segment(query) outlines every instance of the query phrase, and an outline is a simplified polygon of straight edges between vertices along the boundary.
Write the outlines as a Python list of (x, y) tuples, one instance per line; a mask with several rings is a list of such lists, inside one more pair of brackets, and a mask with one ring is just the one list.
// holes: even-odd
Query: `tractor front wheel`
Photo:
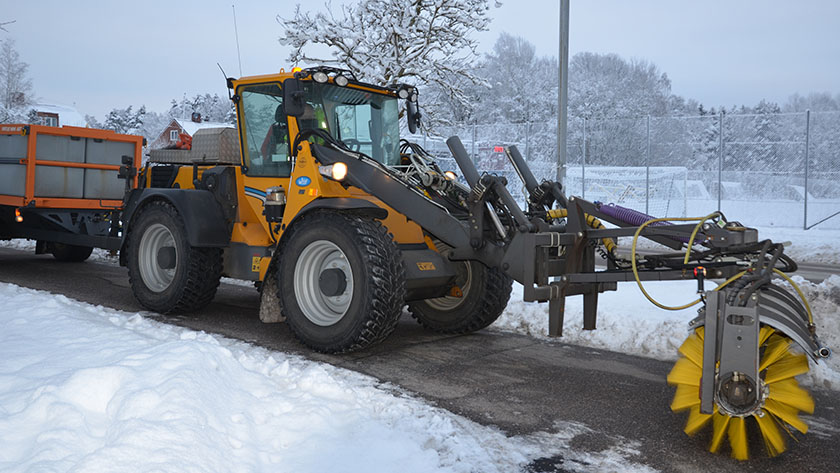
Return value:
[(286, 321), (298, 339), (314, 350), (327, 353), (338, 353), (360, 349), (379, 342), (387, 337), (396, 327), (405, 300), (405, 283), (404, 266), (398, 250), (386, 228), (375, 220), (356, 215), (334, 212), (319, 212), (303, 216), (290, 230), (291, 234), (285, 236), (279, 267), (279, 292)]

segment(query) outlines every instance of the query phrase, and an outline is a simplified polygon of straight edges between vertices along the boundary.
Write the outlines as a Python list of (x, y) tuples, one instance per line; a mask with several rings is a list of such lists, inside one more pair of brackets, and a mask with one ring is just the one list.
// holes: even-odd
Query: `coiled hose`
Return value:
[[(645, 297), (656, 306), (666, 310), (676, 311), (688, 308), (701, 302), (701, 298), (680, 306), (667, 306), (657, 301), (645, 291), (639, 276), (636, 261), (636, 250), (639, 237), (643, 229), (649, 225), (659, 222), (670, 221), (697, 221), (698, 223), (694, 228), (689, 239), (684, 260), (684, 264), (688, 264), (691, 254), (691, 250), (697, 234), (700, 229), (705, 222), (713, 218), (722, 216), (719, 212), (715, 212), (703, 217), (695, 218), (665, 218), (651, 219), (641, 224), (634, 235), (631, 248), (631, 264), (635, 280), (639, 288)], [(773, 272), (779, 275), (792, 285), (802, 301), (806, 309), (810, 325), (814, 324), (811, 308), (800, 287), (788, 276), (777, 268), (773, 268)], [(718, 291), (745, 275), (748, 271), (745, 270), (738, 273), (728, 279), (715, 288), (714, 291)]]

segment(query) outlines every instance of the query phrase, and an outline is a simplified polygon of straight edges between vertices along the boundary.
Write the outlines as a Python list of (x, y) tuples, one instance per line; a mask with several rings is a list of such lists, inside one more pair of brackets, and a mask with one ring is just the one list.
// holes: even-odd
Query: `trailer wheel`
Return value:
[(351, 214), (335, 212), (319, 212), (303, 216), (290, 230), (291, 234), (285, 236), (279, 267), (279, 292), (286, 321), (297, 338), (312, 349), (327, 353), (338, 353), (360, 349), (379, 342), (392, 333), (400, 316), (405, 297), (405, 272), (402, 259), (387, 229), (375, 220)]
[(222, 250), (218, 248), (197, 248), (189, 245), (183, 220), (175, 208), (166, 202), (153, 202), (139, 210), (130, 227), (127, 241), (129, 279), (134, 294), (140, 304), (149, 309), (163, 314), (194, 311), (205, 307), (214, 296), (220, 280), (222, 268)]
[[(460, 296), (448, 295), (436, 298), (422, 300), (409, 303), (409, 310), (414, 318), (423, 326), (436, 332), (452, 334), (470, 333), (484, 328), (492, 324), (501, 314), (507, 305), (512, 288), (512, 279), (496, 268), (491, 268), (478, 261), (462, 261), (454, 263), (456, 267), (456, 284), (461, 292)], [(445, 248), (440, 252), (445, 255), (449, 248)]]
[(86, 260), (91, 254), (93, 249), (92, 247), (72, 245), (55, 242), (51, 244), (51, 251), (56, 260), (64, 262), (81, 262)]

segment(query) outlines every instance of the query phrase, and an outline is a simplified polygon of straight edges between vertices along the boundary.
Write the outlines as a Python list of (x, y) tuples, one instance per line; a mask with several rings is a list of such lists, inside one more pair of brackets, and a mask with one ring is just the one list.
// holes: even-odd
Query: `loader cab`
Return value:
[[(400, 164), (399, 144), (400, 138), (398, 97), (394, 91), (355, 82), (350, 83), (332, 80), (321, 82), (309, 79), (296, 81), (300, 98), (296, 116), (288, 115), (284, 101), (283, 80), (290, 78), (288, 73), (274, 76), (263, 76), (232, 81), (239, 119), (243, 169), (246, 175), (256, 177), (290, 177), (292, 169), (291, 145), (299, 132), (314, 129), (324, 130), (352, 150), (361, 152), (388, 167)], [(311, 137), (311, 141), (317, 142), (320, 138)]]

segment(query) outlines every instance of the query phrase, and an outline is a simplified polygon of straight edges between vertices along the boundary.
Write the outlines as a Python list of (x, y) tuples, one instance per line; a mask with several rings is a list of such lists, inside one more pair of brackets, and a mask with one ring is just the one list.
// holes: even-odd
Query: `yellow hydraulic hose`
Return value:
[[(659, 307), (668, 310), (681, 310), (695, 305), (701, 301), (699, 298), (687, 304), (680, 306), (673, 307), (662, 304), (651, 297), (645, 290), (638, 274), (638, 270), (636, 264), (636, 249), (639, 236), (643, 228), (653, 223), (660, 221), (698, 221), (690, 237), (684, 260), (684, 264), (688, 263), (690, 259), (690, 252), (697, 234), (703, 223), (708, 220), (720, 215), (718, 211), (701, 218), (662, 218), (650, 220), (641, 225), (634, 235), (633, 242), (631, 248), (631, 263), (635, 279), (641, 291), (650, 302)], [(815, 324), (814, 323), (812, 311), (807, 299), (799, 286), (786, 274), (777, 268), (773, 268), (773, 271), (790, 283), (797, 293), (802, 301), (806, 310), (811, 325)], [(741, 271), (725, 281), (713, 290), (718, 291), (744, 275), (747, 271)]]
[[(640, 279), (636, 263), (636, 250), (639, 236), (644, 228), (653, 223), (667, 221), (698, 221), (691, 235), (686, 252), (684, 264), (688, 263), (692, 246), (696, 235), (704, 222), (715, 217), (720, 216), (720, 212), (715, 212), (704, 217), (674, 218), (662, 218), (652, 219), (645, 222), (638, 228), (634, 235), (631, 248), (631, 264), (635, 280), (640, 290), (647, 299), (656, 306), (666, 310), (670, 310), (674, 311), (688, 308), (698, 303), (702, 300), (699, 298), (689, 303), (679, 306), (667, 306), (657, 301), (647, 293)], [(720, 286), (716, 290), (733, 281), (745, 273), (742, 272)]]
[[(568, 213), (567, 209), (552, 209), (547, 211), (546, 217), (550, 219), (558, 219), (567, 217)], [(584, 214), (587, 225), (594, 229), (598, 229), (605, 228), (601, 221), (594, 216), (588, 214)], [(612, 253), (616, 247), (616, 244), (612, 238), (602, 238), (602, 242), (608, 252)]]

